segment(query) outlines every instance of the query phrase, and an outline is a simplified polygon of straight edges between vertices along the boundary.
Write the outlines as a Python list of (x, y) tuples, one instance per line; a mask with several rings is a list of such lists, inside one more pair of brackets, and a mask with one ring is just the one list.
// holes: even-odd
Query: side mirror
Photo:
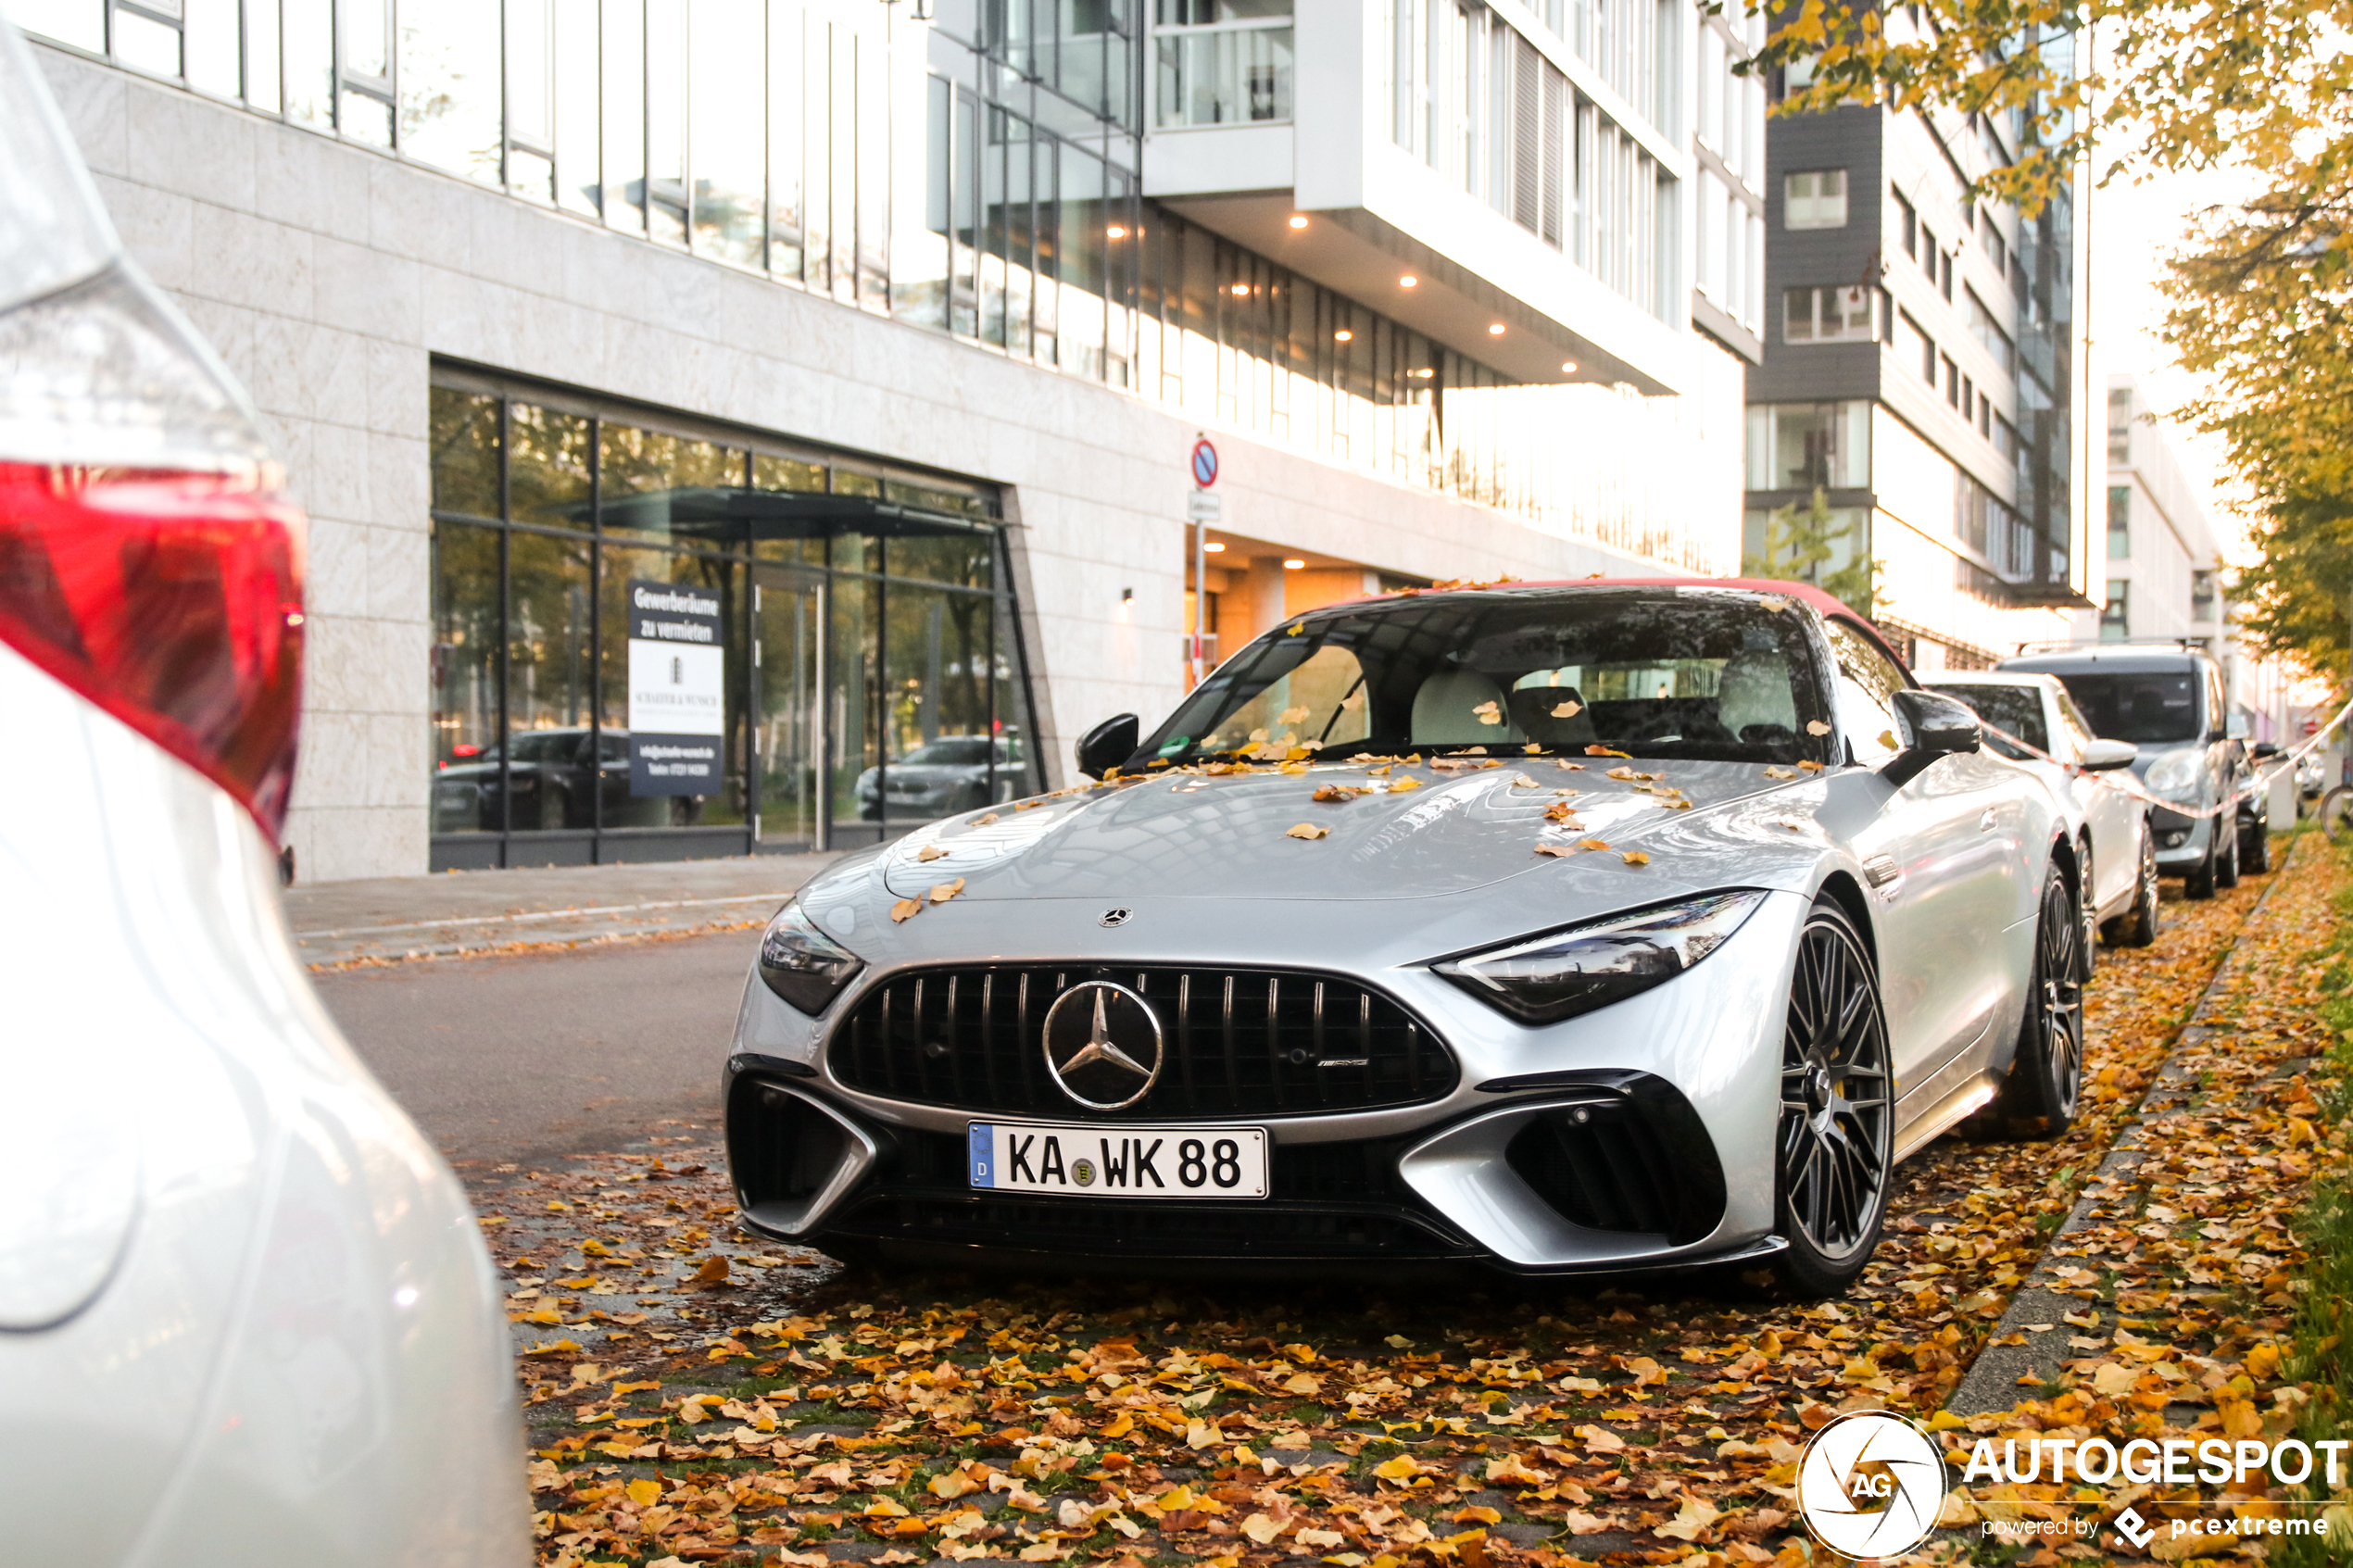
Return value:
[(2274, 743), (2267, 741), (2255, 744), (2252, 756), (2259, 760), (2266, 760), (2281, 755), (2281, 748)]
[(1087, 732), (1076, 744), (1076, 760), (1078, 771), (1090, 778), (1101, 779), (1111, 770), (1123, 764), (1134, 754), (1139, 740), (1139, 717), (1129, 712), (1106, 720)]
[(1978, 752), (1982, 746), (1982, 731), (1978, 713), (1956, 699), (1919, 689), (1906, 688), (1894, 693), (1894, 708), (1906, 733), (1906, 747), (1881, 770), (1881, 777), (1899, 788), (1944, 755)]
[(2128, 768), (2137, 759), (2138, 746), (2133, 743), (2095, 738), (2085, 745), (2079, 766), (2086, 771), (2102, 771)]

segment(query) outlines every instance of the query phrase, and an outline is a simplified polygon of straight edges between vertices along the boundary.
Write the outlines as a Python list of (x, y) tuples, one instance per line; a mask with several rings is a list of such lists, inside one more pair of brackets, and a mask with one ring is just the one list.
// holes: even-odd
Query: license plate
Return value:
[(976, 1189), (1130, 1198), (1265, 1198), (1267, 1195), (1267, 1136), (1263, 1127), (1109, 1127), (1079, 1124), (970, 1123), (968, 1126), (970, 1185)]

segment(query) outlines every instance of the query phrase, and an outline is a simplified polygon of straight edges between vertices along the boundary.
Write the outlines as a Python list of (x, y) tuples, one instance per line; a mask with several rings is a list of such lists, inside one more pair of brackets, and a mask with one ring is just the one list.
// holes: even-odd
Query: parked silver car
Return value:
[(231, 1568), (298, 1563), (462, 1568), (528, 1562), (531, 1528), (509, 1341), (497, 1280), (460, 1188), (432, 1148), (358, 1061), (320, 1007), (283, 929), (275, 845), (293, 778), (302, 634), (302, 518), (283, 502), (246, 399), (185, 320), (124, 257), (25, 44), (0, 20), (0, 703), (25, 765), (0, 775), (0, 959), (9, 1005), (0, 1047), (7, 1128), (0, 1142), (0, 1524), (9, 1562)]
[(1965, 702), (1992, 725), (2057, 761), (2045, 761), (1993, 735), (1986, 744), (2038, 771), (2055, 796), (2070, 807), (2083, 888), (2087, 975), (2096, 950), (2092, 939), (2095, 930), (2111, 945), (2145, 947), (2154, 943), (2160, 920), (2156, 838), (2146, 803), (2095, 776), (2129, 770), (2139, 756), (2134, 743), (2097, 739), (2058, 677), (2021, 671), (1939, 671), (1924, 680), (1926, 687)]
[(828, 869), (771, 922), (747, 990), (726, 1076), (729, 1156), (747, 1225), (855, 1258), (1304, 1265), (1466, 1259), (1528, 1273), (1772, 1261), (1796, 1289), (1834, 1293), (1857, 1277), (1880, 1236), (1893, 1162), (1988, 1104), (2056, 1129), (2072, 1117), (2081, 1073), (2079, 893), (2065, 815), (2032, 772), (1980, 750), (1975, 715), (1919, 687), (1872, 629), (1818, 590), (1778, 583), (1594, 584), (1433, 592), (1333, 607), (1293, 619), (1231, 659), (1148, 738), (1123, 717), (1081, 742), (1081, 768), (1106, 782), (948, 821)]

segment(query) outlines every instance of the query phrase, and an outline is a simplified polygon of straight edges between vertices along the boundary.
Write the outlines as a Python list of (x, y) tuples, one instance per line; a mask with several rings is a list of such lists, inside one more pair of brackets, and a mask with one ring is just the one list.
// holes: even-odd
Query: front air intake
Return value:
[(1613, 1097), (1541, 1110), (1513, 1136), (1505, 1150), (1506, 1162), (1537, 1195), (1571, 1223), (1593, 1230), (1663, 1236), (1677, 1246), (1697, 1241), (1714, 1230), (1723, 1215), (1726, 1193), (1720, 1164), (1697, 1116), (1680, 1095), (1653, 1080), (1624, 1098)]

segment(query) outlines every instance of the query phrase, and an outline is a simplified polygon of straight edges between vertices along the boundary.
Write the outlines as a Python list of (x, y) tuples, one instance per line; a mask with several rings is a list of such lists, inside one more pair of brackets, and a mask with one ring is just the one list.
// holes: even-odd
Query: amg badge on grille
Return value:
[(1062, 993), (1046, 1014), (1042, 1035), (1046, 1066), (1057, 1085), (1073, 1102), (1088, 1109), (1113, 1110), (1137, 1103), (1151, 1090), (1160, 1074), (1164, 1058), (1164, 1033), (1156, 1013), (1139, 994), (1113, 982), (1086, 981)]

